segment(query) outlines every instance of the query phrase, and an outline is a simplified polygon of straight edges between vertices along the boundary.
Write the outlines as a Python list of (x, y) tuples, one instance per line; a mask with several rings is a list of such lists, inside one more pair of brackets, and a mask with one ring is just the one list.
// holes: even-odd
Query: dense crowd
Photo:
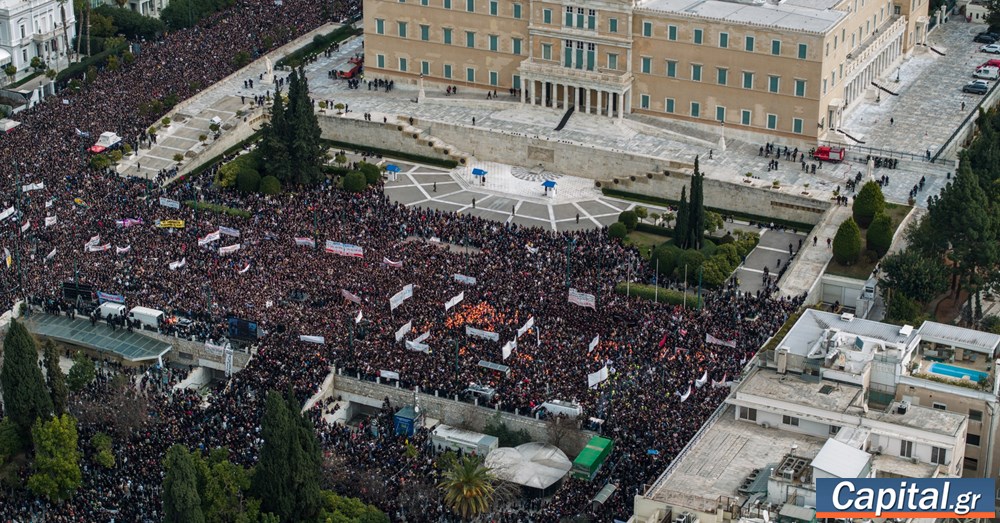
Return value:
[[(213, 170), (164, 188), (87, 169), (77, 128), (95, 136), (106, 129), (136, 140), (146, 127), (137, 107), (167, 94), (192, 95), (194, 81), (207, 86), (228, 74), (232, 57), (240, 51), (264, 52), (264, 39), (277, 45), (322, 24), (320, 4), (305, 0), (240, 0), (234, 9), (215, 15), (192, 30), (176, 32), (145, 46), (134, 64), (101, 74), (77, 93), (61, 94), (17, 115), (22, 125), (0, 138), (0, 181), (3, 187), (43, 183), (45, 188), (26, 192), (17, 206), (22, 214), (0, 221), (0, 245), (13, 253), (13, 267), (0, 267), (0, 305), (7, 310), (22, 295), (48, 305), (61, 302), (61, 284), (74, 278), (103, 292), (124, 295), (129, 306), (144, 305), (197, 321), (199, 335), (218, 339), (230, 315), (258, 322), (264, 334), (250, 363), (229, 382), (215, 385), (207, 402), (193, 392), (172, 390), (183, 373), (102, 366), (102, 378), (73, 401), (74, 411), (81, 413), (81, 441), (108, 424), (100, 415), (101, 398), (121, 394), (115, 375), (140, 388), (141, 407), (115, 432), (116, 469), (99, 469), (85, 461), (84, 485), (71, 501), (53, 506), (17, 491), (0, 502), (0, 521), (26, 520), (43, 514), (46, 521), (159, 521), (163, 453), (175, 441), (200, 449), (229, 447), (233, 461), (252, 466), (260, 445), (259, 422), (264, 392), (292, 388), (303, 402), (315, 393), (333, 365), (372, 379), (383, 371), (398, 373), (401, 386), (455, 395), (476, 384), (496, 389), (488, 405), (525, 414), (550, 398), (579, 402), (588, 417), (602, 418), (601, 432), (616, 440), (616, 453), (593, 482), (567, 480), (550, 500), (499, 507), (495, 521), (548, 521), (592, 512), (596, 520), (627, 519), (634, 494), (669, 464), (729, 391), (716, 383), (737, 377), (743, 365), (798, 303), (773, 297), (773, 286), (753, 296), (729, 288), (707, 293), (700, 311), (615, 295), (614, 284), (627, 276), (651, 282), (653, 274), (635, 250), (608, 240), (605, 230), (558, 233), (394, 204), (378, 189), (352, 196), (326, 185), (268, 197), (221, 191), (211, 185)], [(357, 431), (324, 423), (318, 407), (312, 414), (331, 461), (328, 482), (387, 511), (393, 520), (439, 521), (451, 518), (434, 486), (437, 476), (423, 432), (408, 442), (392, 436), (390, 406), (370, 422), (377, 430)], [(179, 201), (198, 200), (249, 210), (249, 219), (158, 205), (161, 196)], [(427, 331), (429, 351), (408, 350), (393, 334), (409, 320), (414, 327), (407, 340)], [(338, 256), (323, 251), (325, 240), (362, 245), (364, 258)], [(530, 317), (536, 324), (505, 361), (500, 349)], [(566, 302), (568, 286), (596, 296), (594, 309)], [(606, 504), (592, 509), (593, 495), (609, 480), (620, 489)], [(222, 226), (240, 231), (201, 247), (197, 241)], [(388, 298), (412, 283), (414, 296), (390, 311)], [(596, 388), (588, 388), (587, 375), (608, 366), (610, 379)], [(356, 16), (361, 6), (355, 1), (336, 5), (336, 19)], [(499, 334), (499, 342), (465, 336), (466, 325)], [(477, 365), (481, 359), (509, 366), (507, 375)], [(157, 228), (156, 220), (185, 220), (184, 229)], [(360, 310), (370, 330), (361, 340), (354, 319)], [(464, 301), (447, 312), (443, 303), (464, 290)], [(295, 237), (315, 237), (318, 248), (296, 246)], [(15, 205), (12, 191), (4, 190), (0, 211)], [(217, 248), (238, 243), (238, 251), (220, 256)], [(111, 247), (91, 253), (84, 246), (99, 235), (95, 245)], [(301, 342), (301, 336), (323, 336), (324, 344)], [(477, 278), (473, 285), (454, 280), (455, 273)], [(360, 298), (360, 304), (342, 298), (342, 289)], [(416, 456), (403, 451), (407, 442), (418, 446)], [(706, 374), (712, 379), (701, 388), (692, 385)], [(706, 344), (707, 334), (727, 344)], [(601, 340), (591, 352), (587, 346), (596, 335)], [(403, 266), (383, 264), (384, 257)]]

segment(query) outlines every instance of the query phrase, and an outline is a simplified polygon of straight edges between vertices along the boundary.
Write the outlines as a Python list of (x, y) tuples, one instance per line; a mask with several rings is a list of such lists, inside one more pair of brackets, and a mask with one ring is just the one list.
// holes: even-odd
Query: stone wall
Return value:
[[(799, 189), (786, 187), (776, 189), (761, 180), (750, 180), (751, 183), (731, 183), (727, 181), (706, 177), (704, 181), (704, 200), (706, 206), (741, 213), (774, 218), (814, 225), (820, 222), (824, 214), (831, 206), (831, 202), (816, 199), (808, 195), (796, 194)], [(661, 172), (649, 172), (617, 177), (602, 185), (609, 188), (675, 200), (679, 200), (682, 188), (686, 185), (690, 191), (691, 172), (684, 170), (672, 171), (667, 174)]]
[(456, 160), (456, 151), (437, 141), (425, 136), (422, 132), (407, 125), (391, 121), (387, 123), (373, 121), (369, 122), (360, 119), (340, 117), (332, 114), (324, 114), (320, 112), (318, 118), (322, 138), (337, 141), (418, 155), (445, 160)]
[[(510, 430), (525, 429), (534, 441), (550, 442), (550, 437), (546, 422), (537, 420), (532, 417), (523, 416), (457, 401), (452, 398), (438, 397), (432, 394), (419, 393), (419, 405), (426, 416), (448, 425), (481, 431), (486, 423), (498, 416)], [(396, 387), (394, 381), (377, 383), (364, 380), (345, 374), (338, 370), (333, 381), (330, 396), (342, 396), (345, 400), (379, 406), (387, 396), (395, 407), (413, 403), (413, 390)], [(588, 431), (575, 431), (568, 434), (558, 446), (570, 456), (575, 456), (594, 434)]]

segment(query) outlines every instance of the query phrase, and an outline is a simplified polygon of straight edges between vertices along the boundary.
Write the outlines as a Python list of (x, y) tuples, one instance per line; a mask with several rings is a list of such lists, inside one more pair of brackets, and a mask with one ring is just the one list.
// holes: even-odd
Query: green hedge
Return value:
[(381, 155), (384, 157), (389, 157), (401, 160), (411, 161), (450, 169), (458, 166), (458, 162), (454, 160), (446, 160), (419, 155), (384, 149), (367, 145), (344, 142), (324, 139), (323, 142), (336, 149), (352, 149), (370, 151)]
[[(806, 223), (756, 215), (743, 212), (705, 206), (706, 210), (718, 213), (724, 215), (729, 215), (750, 221), (773, 223), (789, 227), (798, 231), (811, 231), (815, 226)], [(662, 206), (677, 206), (678, 201), (659, 197), (629, 192), (610, 188), (602, 187), (601, 190), (605, 196), (615, 197), (640, 203)]]
[[(655, 287), (651, 285), (632, 283), (627, 286), (625, 282), (619, 282), (615, 288), (615, 292), (622, 295), (628, 294), (640, 297), (648, 300), (675, 305), (681, 305), (684, 301), (684, 293), (669, 288), (661, 287), (657, 291)], [(697, 305), (697, 293), (689, 293), (687, 296), (687, 306), (694, 307)]]
[(182, 177), (185, 178), (192, 178), (196, 177), (220, 161), (225, 157), (243, 149), (246, 144), (255, 142), (261, 138), (262, 131), (258, 130), (245, 139), (227, 149), (222, 153), (207, 160)]
[(325, 35), (318, 35), (308, 44), (279, 59), (276, 65), (280, 67), (286, 66), (295, 67), (302, 65), (303, 60), (308, 57), (319, 53), (327, 49), (333, 44), (347, 39), (352, 36), (361, 34), (362, 30), (353, 28), (351, 24), (341, 26), (341, 27)]
[(248, 218), (252, 216), (250, 212), (242, 209), (233, 208), (217, 204), (202, 202), (196, 202), (193, 200), (188, 200), (183, 203), (189, 207), (196, 210), (202, 210), (219, 214)]
[(58, 73), (55, 79), (56, 84), (62, 84), (76, 78), (82, 78), (86, 73), (90, 66), (94, 66), (99, 69), (104, 66), (111, 55), (121, 56), (130, 47), (126, 43), (85, 58), (81, 61), (72, 64)]
[(671, 228), (645, 223), (639, 222), (636, 227), (636, 231), (659, 235), (661, 236), (672, 237), (674, 232), (672, 228)]
[(14, 89), (34, 79), (44, 72), (35, 72), (11, 84), (6, 87), (8, 89)]

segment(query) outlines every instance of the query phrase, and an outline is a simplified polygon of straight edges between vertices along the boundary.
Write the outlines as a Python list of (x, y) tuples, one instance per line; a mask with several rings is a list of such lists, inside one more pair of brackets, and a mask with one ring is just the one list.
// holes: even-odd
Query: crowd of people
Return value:
[[(255, 321), (264, 333), (248, 366), (225, 383), (214, 385), (207, 402), (195, 392), (172, 389), (185, 372), (106, 366), (108, 374), (138, 385), (141, 405), (114, 435), (117, 467), (105, 470), (84, 460), (84, 484), (65, 504), (48, 504), (20, 489), (0, 502), (0, 521), (159, 521), (163, 453), (174, 442), (205, 450), (227, 446), (235, 463), (252, 466), (260, 449), (259, 424), (265, 392), (292, 390), (302, 402), (314, 395), (334, 366), (373, 379), (384, 371), (398, 374), (401, 386), (455, 396), (474, 384), (496, 389), (487, 405), (525, 414), (551, 398), (578, 402), (588, 416), (605, 420), (599, 429), (617, 442), (614, 455), (592, 483), (568, 479), (551, 499), (497, 507), (496, 521), (551, 521), (586, 513), (598, 520), (629, 519), (633, 495), (660, 473), (726, 396), (727, 386), (800, 301), (775, 297), (773, 286), (750, 296), (730, 287), (706, 293), (702, 308), (671, 306), (615, 294), (614, 285), (628, 276), (652, 282), (652, 270), (634, 249), (608, 239), (604, 230), (559, 233), (393, 203), (378, 187), (357, 196), (339, 191), (330, 182), (273, 196), (243, 195), (213, 186), (214, 169), (167, 186), (88, 170), (77, 128), (95, 136), (106, 129), (137, 140), (148, 124), (136, 108), (167, 93), (191, 96), (193, 79), (206, 86), (224, 77), (238, 51), (266, 52), (264, 40), (278, 45), (324, 23), (319, 3), (306, 0), (239, 0), (235, 7), (144, 47), (133, 64), (104, 72), (78, 92), (61, 94), (17, 115), (22, 125), (0, 138), (0, 181), (3, 187), (44, 183), (16, 199), (5, 189), (0, 210), (16, 208), (0, 225), (0, 246), (11, 251), (11, 267), (0, 266), (0, 306), (6, 310), (25, 295), (34, 303), (62, 302), (62, 282), (77, 280), (105, 293), (124, 295), (128, 307), (143, 305), (197, 321), (200, 336), (218, 338), (230, 316)], [(322, 404), (311, 414), (331, 462), (329, 483), (386, 511), (394, 521), (454, 521), (434, 485), (438, 474), (424, 431), (409, 441), (392, 435), (390, 406), (370, 422), (379, 430), (358, 430), (327, 424), (319, 414)], [(95, 403), (118, 390), (102, 378), (71, 402), (80, 419), (81, 442), (107, 425)], [(159, 197), (209, 202), (248, 211), (247, 218), (159, 205)], [(364, 258), (324, 253), (325, 240), (361, 245)], [(428, 350), (409, 350), (394, 333), (412, 320), (408, 341), (425, 332)], [(501, 349), (531, 317), (535, 323), (506, 360)], [(596, 297), (593, 309), (567, 302), (568, 286)], [(602, 506), (590, 503), (594, 494), (609, 480), (620, 490)], [(337, 3), (337, 20), (358, 15), (360, 2)], [(388, 298), (413, 283), (413, 296), (392, 310)], [(500, 342), (465, 336), (465, 326), (497, 333)], [(588, 375), (607, 366), (610, 378), (595, 388), (588, 387)], [(221, 227), (239, 232), (200, 246), (198, 241)], [(360, 311), (371, 327), (363, 340), (356, 336), (354, 320)], [(481, 359), (510, 367), (506, 375), (478, 365)], [(158, 220), (185, 220), (184, 228), (157, 228)], [(462, 291), (465, 300), (447, 311), (444, 304)], [(316, 248), (296, 245), (300, 237), (315, 238)], [(302, 342), (299, 336), (322, 337), (324, 344)], [(220, 255), (219, 248), (237, 245), (236, 251)], [(343, 290), (361, 301), (344, 300)]]

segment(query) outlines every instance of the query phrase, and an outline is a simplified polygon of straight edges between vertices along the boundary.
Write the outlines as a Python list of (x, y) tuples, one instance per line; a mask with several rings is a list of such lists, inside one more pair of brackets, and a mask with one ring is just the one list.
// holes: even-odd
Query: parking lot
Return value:
[(846, 130), (864, 135), (865, 146), (923, 155), (929, 149), (933, 154), (943, 145), (969, 114), (973, 113), (983, 96), (962, 92), (962, 87), (974, 79), (972, 75), (978, 65), (1000, 56), (979, 51), (984, 44), (973, 42), (975, 35), (988, 27), (984, 24), (968, 23), (962, 17), (958, 16), (934, 29), (928, 38), (928, 45), (946, 55), (942, 56), (927, 48), (918, 46), (899, 69), (900, 83), (895, 83), (896, 71), (890, 71), (882, 81), (884, 86), (899, 93), (897, 97), (883, 93), (877, 103), (874, 98), (864, 101), (848, 115), (844, 123)]

